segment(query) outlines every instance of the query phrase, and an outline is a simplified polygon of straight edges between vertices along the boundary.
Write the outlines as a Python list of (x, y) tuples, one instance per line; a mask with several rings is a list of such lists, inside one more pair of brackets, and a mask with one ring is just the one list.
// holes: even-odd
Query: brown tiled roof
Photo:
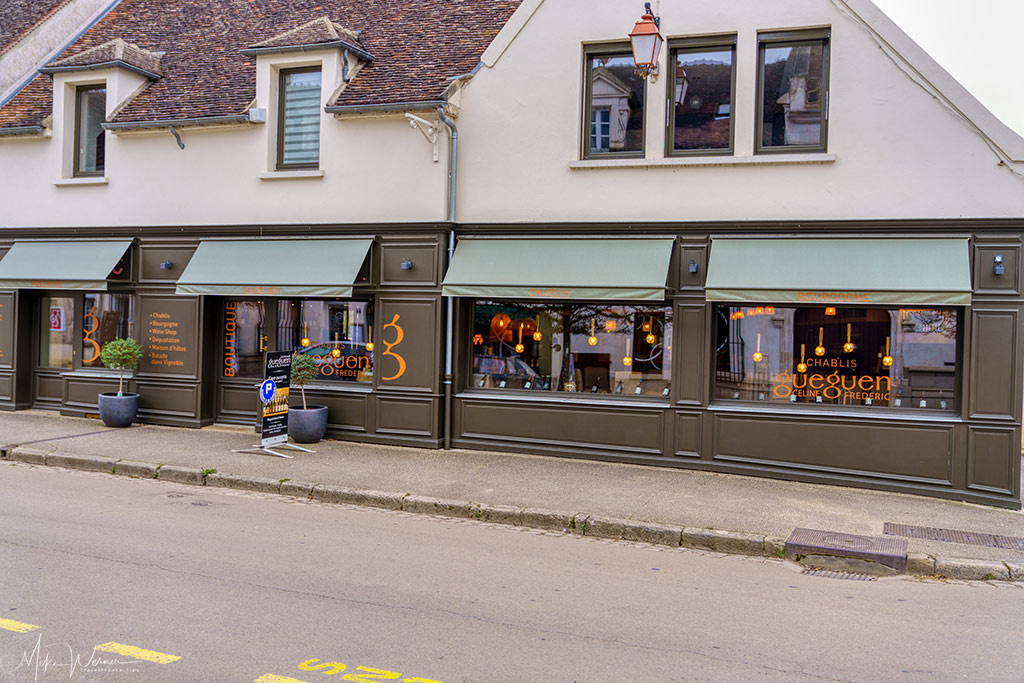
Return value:
[(2, 0), (0, 10), (0, 55), (15, 44), (37, 25), (65, 5), (70, 0)]
[[(115, 116), (116, 123), (233, 115), (242, 114), (255, 96), (255, 62), (240, 51), (309, 24), (314, 18), (329, 17), (331, 24), (359, 32), (359, 44), (376, 59), (361, 70), (339, 97), (337, 104), (380, 104), (439, 99), (449, 83), (446, 78), (469, 72), (522, 0), (394, 0), (371, 2), (356, 0), (124, 0), (63, 54), (62, 59), (120, 37), (146, 51), (166, 51), (159, 64), (164, 78), (151, 84)], [(51, 88), (38, 88), (39, 78), (0, 110), (0, 127), (38, 124), (50, 111)]]
[(342, 40), (349, 42), (354, 45), (358, 44), (358, 34), (330, 21), (327, 17), (322, 17), (248, 47), (253, 49), (268, 48), (275, 48), (336, 42)]
[(73, 67), (104, 64), (112, 62), (120, 62), (151, 74), (160, 75), (160, 55), (129, 43), (120, 38), (116, 38), (101, 45), (86, 49), (63, 58), (54, 61), (47, 65), (48, 70), (53, 71), (69, 67)]

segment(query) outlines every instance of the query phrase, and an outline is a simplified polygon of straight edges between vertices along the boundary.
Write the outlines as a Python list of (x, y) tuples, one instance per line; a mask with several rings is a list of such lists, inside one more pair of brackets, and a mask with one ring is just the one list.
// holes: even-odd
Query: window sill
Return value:
[(669, 397), (642, 395), (638, 396), (628, 395), (593, 394), (586, 392), (535, 392), (528, 390), (490, 389), (473, 387), (457, 394), (456, 398), (467, 400), (517, 401), (534, 403), (609, 406), (620, 408), (627, 406), (639, 408), (655, 408), (662, 409), (670, 407)]
[(626, 168), (665, 168), (727, 166), (746, 166), (792, 164), (818, 164), (835, 163), (836, 154), (820, 153), (808, 153), (806, 154), (781, 154), (746, 156), (706, 156), (630, 159), (608, 159), (573, 161), (568, 166), (573, 170), (617, 169)]
[(54, 181), (54, 185), (58, 187), (69, 186), (107, 185), (109, 180), (106, 176), (97, 176), (95, 177), (86, 177), (64, 178)]
[(858, 418), (864, 420), (876, 420), (959, 424), (964, 421), (957, 412), (921, 409), (861, 406), (857, 408), (838, 406), (827, 406), (816, 404), (798, 404), (737, 402), (733, 405), (719, 402), (708, 406), (708, 412), (748, 414), (754, 413), (796, 416), (811, 418)]
[(285, 180), (298, 179), (321, 178), (325, 177), (323, 169), (308, 169), (306, 170), (278, 171), (259, 173), (257, 177), (261, 180)]

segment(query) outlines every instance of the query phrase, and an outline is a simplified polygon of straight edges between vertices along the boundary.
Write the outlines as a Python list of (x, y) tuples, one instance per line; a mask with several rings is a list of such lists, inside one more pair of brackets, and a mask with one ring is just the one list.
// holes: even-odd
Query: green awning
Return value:
[(879, 304), (905, 306), (971, 305), (971, 285), (968, 239), (964, 238), (859, 238), (837, 239), (775, 238), (715, 238), (712, 243), (706, 286), (707, 299), (711, 301), (737, 302), (833, 304)]
[(372, 243), (371, 239), (260, 239), (244, 241), (203, 240), (177, 282), (176, 293), (239, 296), (294, 296), (347, 298), (352, 296), (353, 287)]
[(505, 299), (642, 300), (663, 300), (674, 239), (478, 239), (468, 238), (460, 240), (443, 285), (443, 293), (447, 296)]
[(0, 289), (56, 289), (79, 290), (106, 290), (108, 278), (130, 246), (132, 241), (76, 241), (54, 242), (15, 242), (0, 262)]

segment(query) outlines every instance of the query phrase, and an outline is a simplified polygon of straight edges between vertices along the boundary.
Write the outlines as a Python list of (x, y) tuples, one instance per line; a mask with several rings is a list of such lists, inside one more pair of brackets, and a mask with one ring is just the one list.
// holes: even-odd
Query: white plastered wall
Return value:
[[(610, 0), (527, 0), (505, 33), (512, 33), (532, 11), (532, 15), (506, 48), (500, 37), (484, 57), (485, 66), (465, 88), (460, 128), (461, 152), (458, 218), (460, 222), (681, 221), (1007, 217), (1024, 217), (1024, 180), (1008, 169), (977, 132), (913, 81), (882, 51), (867, 30), (838, 9), (833, 0), (732, 0), (727, 3), (660, 2), (662, 29), (667, 38), (736, 32), (735, 158), (673, 164), (664, 160), (667, 71), (667, 49), (662, 52), (662, 77), (648, 89), (646, 162), (623, 169), (597, 163), (598, 168), (579, 168), (582, 102), (582, 44), (625, 38), (639, 16), (639, 4)], [(828, 154), (805, 157), (820, 163), (785, 163), (777, 158), (754, 157), (758, 31), (831, 26), (830, 112)]]
[[(275, 167), (277, 69), (323, 62), (323, 96), (325, 104), (341, 79), (340, 53), (336, 50), (259, 58), (255, 106), (267, 109), (267, 124), (179, 129), (185, 148), (180, 150), (168, 129), (107, 135), (105, 184), (57, 184), (70, 173), (63, 134), (69, 110), (61, 92), (57, 92), (52, 138), (0, 138), (0, 227), (31, 227), (366, 223), (434, 222), (445, 219), (447, 146), (441, 145), (441, 159), (434, 163), (431, 145), (399, 115), (338, 120), (331, 114), (321, 113), (320, 177), (266, 180)], [(111, 77), (109, 87), (130, 87), (122, 80), (137, 75), (120, 69), (76, 74), (76, 82), (98, 82)]]

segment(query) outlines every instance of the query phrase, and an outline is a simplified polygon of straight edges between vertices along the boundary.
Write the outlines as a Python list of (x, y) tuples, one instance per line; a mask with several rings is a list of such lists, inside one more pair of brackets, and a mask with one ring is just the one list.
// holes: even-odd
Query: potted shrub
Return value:
[(104, 345), (101, 350), (100, 358), (106, 368), (120, 370), (119, 384), (117, 393), (108, 392), (99, 394), (98, 399), (100, 417), (108, 427), (129, 427), (137, 415), (139, 403), (139, 395), (135, 393), (124, 393), (124, 373), (126, 369), (134, 370), (138, 366), (143, 354), (142, 346), (133, 338), (117, 338)]
[(319, 405), (307, 405), (304, 389), (305, 384), (314, 379), (319, 373), (317, 362), (311, 356), (299, 353), (292, 355), (291, 374), (291, 384), (299, 387), (302, 400), (302, 407), (290, 407), (288, 419), (288, 433), (296, 443), (316, 443), (324, 437), (326, 430), (328, 418), (328, 407)]

